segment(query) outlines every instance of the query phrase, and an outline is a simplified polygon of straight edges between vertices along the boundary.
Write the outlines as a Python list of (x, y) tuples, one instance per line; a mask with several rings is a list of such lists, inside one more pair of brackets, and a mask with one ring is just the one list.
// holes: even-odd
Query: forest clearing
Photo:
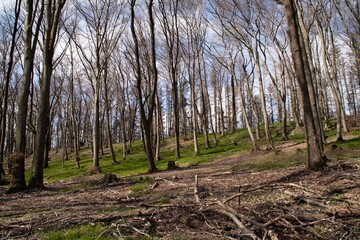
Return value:
[[(331, 160), (325, 170), (312, 172), (304, 169), (306, 155), (306, 146), (299, 136), (286, 142), (278, 141), (276, 151), (257, 151), (241, 150), (226, 157), (220, 157), (223, 153), (209, 162), (181, 167), (174, 170), (164, 170), (151, 174), (141, 174), (119, 177), (115, 166), (106, 173), (90, 174), (87, 169), (81, 174), (69, 177), (64, 172), (63, 179), (55, 179), (45, 171), (46, 189), (5, 195), (3, 188), (1, 197), (0, 226), (1, 239), (238, 239), (358, 239), (360, 235), (360, 167), (359, 130), (345, 136), (345, 141), (339, 143), (331, 142), (334, 137), (330, 137), (326, 152)], [(220, 139), (228, 144), (236, 137), (241, 135), (241, 131)], [(54, 155), (50, 166), (62, 161), (61, 157)], [(162, 148), (164, 152), (173, 146), (171, 139), (167, 145)], [(64, 164), (75, 166), (73, 158)], [(238, 141), (238, 145), (246, 144), (247, 140)]]

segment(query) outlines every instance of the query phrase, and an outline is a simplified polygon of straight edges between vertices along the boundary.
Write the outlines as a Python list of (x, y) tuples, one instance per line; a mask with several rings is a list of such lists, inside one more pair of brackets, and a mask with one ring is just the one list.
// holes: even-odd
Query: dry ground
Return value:
[[(130, 236), (136, 239), (146, 236), (150, 236), (155, 239), (326, 239), (360, 239), (360, 159), (351, 159), (330, 163), (328, 168), (321, 172), (305, 172), (302, 167), (295, 167), (255, 172), (242, 170), (237, 166), (240, 162), (258, 158), (272, 156), (268, 151), (246, 153), (232, 157), (217, 160), (205, 165), (124, 179), (108, 184), (104, 184), (102, 175), (74, 178), (70, 181), (60, 181), (49, 184), (46, 190), (6, 195), (2, 189), (0, 200), (0, 239), (12, 239), (16, 238), (31, 239), (46, 238), (46, 232), (57, 230), (67, 231), (71, 227), (87, 224), (103, 223), (103, 229), (98, 237), (114, 237), (120, 239)], [(149, 185), (145, 190), (134, 193), (130, 190), (133, 185), (148, 181)], [(296, 149), (300, 146), (283, 146)]]

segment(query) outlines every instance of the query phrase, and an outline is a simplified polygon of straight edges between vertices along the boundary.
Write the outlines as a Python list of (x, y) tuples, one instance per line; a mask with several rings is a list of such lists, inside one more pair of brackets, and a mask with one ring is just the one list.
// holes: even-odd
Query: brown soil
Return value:
[[(57, 230), (65, 231), (75, 225), (103, 223), (103, 231), (97, 237), (114, 237), (122, 240), (125, 236), (131, 236), (135, 239), (145, 236), (151, 236), (156, 239), (360, 239), (360, 159), (352, 159), (330, 163), (327, 169), (317, 172), (308, 172), (299, 167), (286, 168), (256, 172), (240, 170), (236, 166), (243, 161), (250, 161), (270, 153), (263, 151), (246, 153), (217, 160), (205, 165), (122, 179), (114, 183), (104, 184), (104, 176), (99, 174), (85, 177), (75, 177), (70, 181), (58, 181), (50, 184), (43, 190), (6, 195), (2, 190), (0, 198), (0, 239), (12, 239), (16, 238), (31, 239), (46, 238), (46, 232)], [(146, 190), (134, 193), (129, 189), (135, 184), (146, 181), (151, 182)], [(281, 148), (298, 148), (299, 146), (290, 144)], [(195, 185), (195, 175), (199, 180)], [(195, 201), (198, 196), (199, 202)]]

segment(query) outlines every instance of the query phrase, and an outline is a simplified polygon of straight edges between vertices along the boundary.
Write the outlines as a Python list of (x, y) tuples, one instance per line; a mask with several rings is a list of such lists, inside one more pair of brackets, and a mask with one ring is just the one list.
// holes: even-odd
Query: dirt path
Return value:
[[(100, 237), (122, 239), (126, 236), (132, 236), (134, 240), (146, 235), (161, 239), (251, 239), (255, 237), (267, 239), (338, 239), (360, 239), (360, 159), (355, 159), (333, 163), (324, 172), (304, 172), (301, 167), (294, 167), (256, 172), (237, 170), (233, 167), (243, 161), (249, 161), (266, 156), (270, 152), (246, 152), (235, 156), (218, 159), (207, 164), (171, 171), (164, 171), (149, 175), (143, 175), (106, 185), (103, 182), (103, 175), (74, 178), (70, 181), (59, 181), (49, 184), (46, 190), (7, 195), (0, 193), (0, 239), (16, 238), (33, 239), (46, 238), (46, 233), (55, 230), (66, 232), (71, 227), (90, 224), (101, 223), (102, 231), (91, 239)], [(136, 192), (130, 191), (134, 186), (148, 183), (144, 190)], [(295, 144), (282, 145), (282, 152), (289, 148), (295, 149), (303, 146)], [(236, 219), (243, 223), (245, 228), (241, 229)], [(198, 178), (198, 185), (193, 181), (196, 174)], [(237, 194), (242, 196), (225, 201)], [(196, 195), (201, 199), (196, 203)], [(307, 204), (303, 204), (308, 200), (312, 200)]]

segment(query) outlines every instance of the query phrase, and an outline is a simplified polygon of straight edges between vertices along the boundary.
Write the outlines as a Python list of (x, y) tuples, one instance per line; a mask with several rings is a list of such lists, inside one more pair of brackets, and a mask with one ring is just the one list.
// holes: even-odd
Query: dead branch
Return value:
[(165, 179), (165, 178), (158, 177), (154, 179), (157, 180), (155, 181), (161, 180), (165, 182), (170, 184), (171, 185), (175, 186), (176, 185), (183, 186), (187, 186), (187, 184), (183, 183), (179, 183)]
[(317, 206), (323, 208), (326, 214), (331, 215), (335, 217), (356, 217), (360, 216), (360, 211), (356, 209), (340, 209), (332, 207), (333, 206), (326, 205), (318, 201), (310, 199), (302, 195), (291, 192), (286, 190), (284, 193), (291, 196), (295, 199), (306, 203), (312, 205)]
[(262, 185), (260, 186), (248, 189), (242, 190), (239, 193), (235, 194), (223, 201), (224, 204), (229, 202), (230, 201), (243, 195), (246, 193), (247, 193), (259, 190), (270, 189), (280, 188), (282, 186), (272, 185)]
[(200, 201), (198, 189), (198, 177), (196, 173), (195, 177), (194, 188), (194, 194), (196, 203), (199, 203)]
[(279, 216), (274, 218), (269, 220), (269, 221), (263, 224), (262, 226), (265, 228), (269, 226), (275, 222), (281, 219), (282, 218), (284, 217), (281, 215)]
[(221, 209), (217, 209), (218, 212), (227, 216), (230, 217), (241, 230), (244, 234), (250, 236), (254, 239), (256, 240), (260, 240), (262, 238), (260, 238), (252, 231), (247, 228), (239, 219), (234, 213), (235, 210), (228, 207), (223, 204), (222, 202), (218, 201), (217, 200), (217, 205), (221, 207)]
[(134, 231), (149, 238), (150, 238), (150, 235), (136, 228), (135, 227), (128, 224), (118, 224), (119, 227), (125, 227), (133, 229)]

